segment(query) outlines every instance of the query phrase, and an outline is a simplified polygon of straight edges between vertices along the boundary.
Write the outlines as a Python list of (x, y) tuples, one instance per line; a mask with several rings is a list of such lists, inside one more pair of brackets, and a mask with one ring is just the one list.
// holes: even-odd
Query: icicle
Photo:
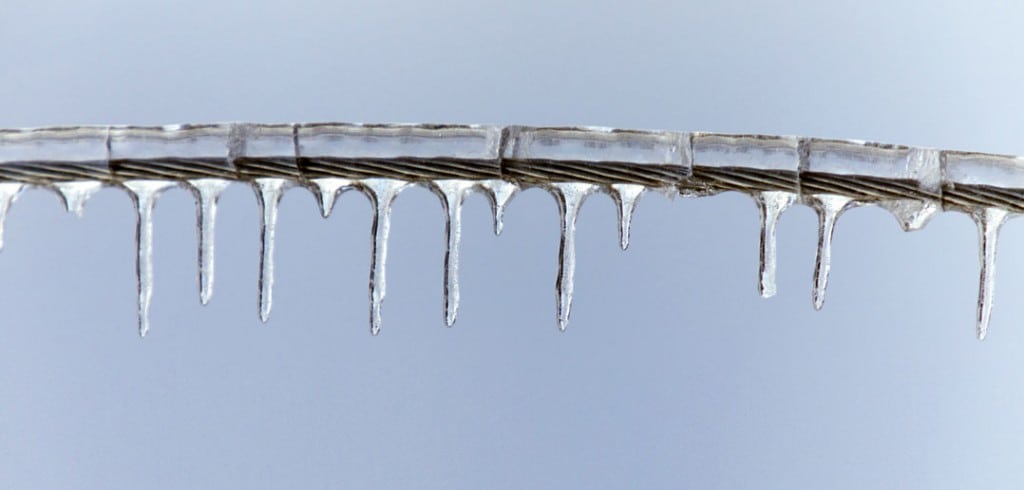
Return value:
[(375, 178), (360, 181), (364, 190), (371, 201), (374, 211), (372, 226), (370, 281), (369, 286), (371, 305), (370, 318), (372, 335), (379, 334), (382, 322), (381, 315), (381, 308), (386, 292), (386, 275), (387, 243), (390, 227), (390, 216), (392, 203), (399, 193), (407, 186), (408, 182), (392, 179), (379, 179)]
[(619, 227), (620, 248), (625, 251), (629, 245), (631, 219), (637, 202), (645, 189), (644, 185), (630, 184), (612, 184), (610, 187), (612, 199), (616, 202)]
[(557, 314), (559, 329), (564, 331), (568, 324), (573, 296), (575, 263), (575, 226), (580, 207), (587, 196), (597, 189), (597, 185), (581, 183), (553, 183), (550, 187), (558, 205), (561, 221), (561, 233), (559, 263), (559, 270), (556, 282), (557, 306)]
[(4, 242), (3, 239), (3, 232), (9, 208), (17, 198), (25, 186), (20, 183), (0, 183), (0, 250), (2, 250)]
[(217, 204), (219, 197), (231, 182), (224, 179), (196, 179), (188, 182), (196, 200), (197, 209), (198, 257), (200, 300), (202, 305), (208, 304), (212, 296), (214, 281), (215, 231)]
[(442, 180), (434, 182), (436, 189), (442, 200), (446, 213), (446, 244), (443, 297), (445, 321), (447, 326), (451, 327), (455, 322), (459, 305), (459, 284), (458, 280), (459, 258), (461, 235), (461, 215), (462, 205), (468, 192), (474, 185), (473, 181), (455, 180)]
[(59, 194), (68, 212), (74, 213), (77, 217), (81, 218), (84, 213), (84, 206), (87, 200), (102, 187), (102, 183), (97, 181), (70, 181), (54, 183), (53, 187)]
[(139, 335), (144, 338), (149, 329), (149, 312), (153, 289), (152, 240), (153, 230), (152, 215), (157, 199), (161, 192), (174, 185), (172, 182), (148, 180), (125, 181), (124, 186), (128, 189), (136, 207), (136, 246), (137, 250), (136, 263), (138, 301), (138, 317)]
[(312, 179), (312, 183), (319, 193), (319, 205), (323, 218), (329, 217), (333, 209), (336, 199), (342, 190), (353, 185), (353, 181), (350, 179), (331, 177), (320, 178)]
[(763, 191), (753, 195), (760, 212), (759, 280), (758, 285), (758, 293), (766, 299), (776, 295), (776, 232), (778, 220), (783, 212), (792, 205), (796, 197), (793, 193), (778, 191)]
[(259, 315), (262, 322), (268, 321), (272, 305), (272, 292), (274, 280), (274, 247), (279, 203), (284, 192), (291, 185), (290, 181), (280, 178), (258, 178), (253, 181), (257, 191), (257, 196), (261, 210), (261, 236), (260, 269), (258, 285), (259, 301)]
[(490, 201), (494, 218), (494, 229), (496, 235), (501, 235), (503, 228), (503, 214), (508, 203), (517, 192), (519, 188), (517, 184), (500, 179), (492, 179), (480, 183), (481, 187), (487, 191), (487, 195)]
[(1007, 211), (995, 208), (985, 208), (971, 213), (971, 217), (975, 220), (978, 226), (980, 246), (979, 252), (981, 269), (977, 310), (977, 336), (979, 340), (984, 340), (987, 334), (994, 298), (995, 265), (996, 251), (999, 231), (1009, 216)]
[(811, 204), (816, 210), (819, 220), (819, 230), (817, 256), (814, 274), (813, 297), (814, 308), (820, 311), (824, 302), (830, 268), (831, 252), (831, 244), (836, 222), (840, 214), (848, 208), (853, 201), (849, 197), (827, 194), (814, 196), (811, 200)]

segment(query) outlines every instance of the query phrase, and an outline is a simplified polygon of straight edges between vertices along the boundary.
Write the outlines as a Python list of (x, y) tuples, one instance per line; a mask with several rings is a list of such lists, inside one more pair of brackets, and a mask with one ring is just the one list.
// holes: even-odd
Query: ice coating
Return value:
[(687, 133), (622, 130), (594, 127), (562, 128), (536, 128), (520, 126), (509, 127), (509, 139), (505, 146), (504, 157), (517, 160), (543, 160), (605, 162), (624, 162), (639, 165), (676, 165), (683, 168), (689, 166)]
[(172, 182), (152, 180), (124, 181), (123, 186), (129, 191), (136, 208), (136, 271), (138, 302), (138, 332), (141, 337), (145, 337), (149, 330), (149, 311), (152, 298), (153, 282), (153, 265), (152, 261), (153, 245), (152, 241), (153, 231), (152, 214), (158, 197), (165, 190), (176, 185)]
[(61, 127), (0, 130), (0, 166), (12, 164), (33, 164), (45, 163), (63, 165), (73, 164), (94, 166), (107, 173), (109, 128), (105, 126), (81, 126), (79, 127)]
[(497, 160), (502, 130), (495, 126), (461, 125), (378, 124), (313, 123), (301, 125), (298, 129), (297, 142), (299, 155), (304, 158), (331, 157), (356, 158), (430, 158), (441, 157), (471, 160)]
[(709, 167), (726, 168), (730, 167), (780, 171), (787, 172), (797, 172), (799, 168), (798, 139), (794, 137), (784, 136), (722, 134), (714, 133), (694, 133), (692, 137), (692, 158), (694, 167)]
[(948, 187), (954, 187), (958, 185), (988, 186), (1005, 189), (1024, 189), (1024, 158), (1016, 156), (990, 154), (967, 152), (951, 152), (943, 152), (942, 171), (942, 178)]
[(110, 132), (110, 158), (115, 161), (128, 159), (135, 160), (149, 160), (172, 159), (178, 160), (207, 158), (221, 161), (221, 165), (227, 165), (231, 124), (192, 124), (142, 127), (129, 126), (111, 127)]
[(591, 184), (569, 183), (555, 183), (550, 185), (550, 190), (558, 205), (560, 217), (560, 234), (559, 269), (556, 281), (557, 311), (558, 328), (564, 332), (569, 322), (574, 290), (575, 260), (575, 227), (579, 211), (586, 197), (597, 190), (598, 186)]

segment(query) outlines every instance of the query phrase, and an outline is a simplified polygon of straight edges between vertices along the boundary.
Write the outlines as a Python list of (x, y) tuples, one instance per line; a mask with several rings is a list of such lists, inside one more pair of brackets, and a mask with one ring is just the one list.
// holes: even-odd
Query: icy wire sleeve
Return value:
[(197, 201), (200, 301), (207, 303), (213, 292), (213, 251), (217, 197), (232, 182), (246, 182), (254, 188), (261, 207), (261, 246), (258, 291), (260, 320), (267, 321), (271, 312), (277, 208), (282, 194), (292, 186), (305, 187), (317, 195), (325, 218), (339, 193), (352, 189), (366, 194), (374, 207), (369, 288), (371, 333), (380, 332), (391, 205), (399, 193), (409, 185), (424, 185), (438, 195), (447, 218), (443, 308), (446, 325), (455, 323), (459, 298), (458, 270), (462, 203), (469, 191), (483, 191), (492, 204), (495, 232), (500, 235), (504, 208), (519, 189), (531, 186), (544, 187), (555, 197), (561, 216), (561, 240), (556, 289), (558, 326), (566, 329), (572, 305), (576, 215), (588, 194), (607, 192), (617, 202), (621, 248), (628, 247), (630, 220), (640, 195), (649, 190), (695, 198), (732, 190), (750, 195), (759, 207), (761, 224), (758, 291), (767, 298), (775, 293), (775, 228), (780, 215), (795, 202), (813, 207), (819, 218), (818, 249), (812, 292), (814, 308), (822, 308), (829, 270), (832, 233), (840, 214), (854, 206), (875, 204), (891, 211), (906, 231), (920, 229), (940, 209), (970, 214), (979, 228), (981, 266), (976, 335), (985, 338), (991, 312), (996, 244), (1000, 228), (1007, 218), (1024, 211), (1024, 160), (1011, 156), (916, 148), (859, 141), (779, 136), (628, 130), (591, 127), (544, 127), (467, 125), (314, 123), (308, 124), (220, 123), (159, 126), (82, 126), (0, 130), (0, 234), (7, 209), (26, 186), (48, 187), (59, 193), (69, 211), (81, 214), (87, 198), (104, 185), (126, 189), (136, 205), (139, 332), (145, 336), (152, 289), (152, 209), (161, 192), (175, 185), (190, 189)]

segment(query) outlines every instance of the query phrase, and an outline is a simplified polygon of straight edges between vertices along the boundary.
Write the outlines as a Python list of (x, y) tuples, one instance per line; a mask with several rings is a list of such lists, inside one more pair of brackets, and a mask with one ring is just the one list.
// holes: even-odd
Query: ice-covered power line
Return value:
[(200, 302), (205, 304), (212, 298), (216, 204), (221, 192), (233, 181), (252, 185), (261, 208), (261, 244), (258, 295), (260, 320), (268, 321), (272, 303), (277, 208), (284, 191), (299, 185), (317, 194), (323, 216), (328, 217), (339, 194), (349, 189), (363, 192), (373, 205), (369, 292), (371, 333), (380, 332), (391, 206), (398, 194), (409, 185), (425, 185), (439, 196), (446, 215), (446, 244), (443, 297), (445, 323), (454, 324), (459, 300), (458, 276), (462, 202), (471, 191), (480, 190), (491, 200), (495, 232), (501, 234), (503, 210), (518, 190), (530, 186), (544, 187), (554, 196), (560, 213), (561, 237), (556, 289), (558, 326), (566, 329), (572, 306), (576, 216), (588, 195), (606, 191), (617, 203), (621, 248), (628, 247), (630, 223), (638, 198), (647, 190), (697, 197), (735, 190), (752, 196), (761, 214), (758, 291), (767, 298), (775, 294), (775, 240), (777, 219), (795, 202), (813, 207), (819, 218), (818, 249), (812, 292), (814, 308), (822, 308), (829, 274), (831, 238), (839, 216), (854, 206), (875, 204), (891, 211), (906, 231), (922, 228), (939, 209), (968, 213), (979, 226), (981, 269), (977, 316), (977, 337), (986, 336), (991, 311), (997, 238), (1001, 225), (1011, 216), (1024, 212), (1024, 161), (1019, 157), (916, 148), (859, 141), (775, 136), (579, 128), (502, 127), (477, 125), (261, 124), (229, 123), (149, 127), (91, 126), (0, 130), (0, 246), (4, 216), (25, 186), (50, 187), (60, 195), (69, 211), (81, 215), (87, 198), (103, 186), (118, 186), (128, 191), (136, 207), (136, 228), (139, 333), (144, 336), (149, 327), (148, 312), (152, 294), (152, 210), (161, 192), (178, 184), (192, 191), (197, 203)]

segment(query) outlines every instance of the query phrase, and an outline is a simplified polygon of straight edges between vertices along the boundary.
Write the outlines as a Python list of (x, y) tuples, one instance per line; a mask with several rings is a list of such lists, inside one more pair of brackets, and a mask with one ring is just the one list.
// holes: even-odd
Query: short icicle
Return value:
[(612, 197), (617, 205), (617, 212), (619, 227), (620, 248), (625, 251), (629, 245), (631, 221), (635, 208), (637, 202), (645, 189), (644, 185), (630, 184), (612, 184), (610, 187)]
[(327, 218), (332, 213), (337, 197), (344, 189), (353, 185), (353, 181), (349, 179), (333, 177), (320, 178), (312, 179), (312, 183), (318, 193), (318, 201), (322, 217)]
[(503, 228), (503, 215), (508, 203), (512, 198), (518, 192), (519, 188), (517, 184), (500, 179), (486, 180), (479, 185), (487, 191), (487, 197), (489, 198), (494, 218), (494, 230), (496, 235), (501, 235)]
[(473, 187), (474, 183), (470, 181), (458, 180), (443, 180), (433, 183), (441, 197), (446, 213), (446, 243), (443, 296), (445, 321), (447, 326), (452, 327), (456, 320), (460, 300), (458, 276), (461, 234), (461, 223), (462, 205), (469, 190)]
[(285, 190), (293, 184), (289, 181), (281, 178), (259, 178), (253, 180), (261, 212), (261, 237), (260, 268), (258, 284), (259, 306), (259, 316), (261, 321), (265, 323), (268, 321), (272, 306), (272, 293), (274, 281), (274, 250), (279, 204)]
[(4, 244), (3, 233), (8, 212), (11, 206), (24, 188), (24, 185), (20, 183), (0, 183), (0, 250), (2, 250)]
[(129, 191), (136, 208), (136, 266), (138, 301), (138, 325), (140, 337), (145, 337), (149, 329), (149, 311), (152, 298), (153, 284), (153, 266), (152, 261), (153, 245), (152, 241), (153, 233), (152, 215), (158, 196), (165, 190), (175, 185), (170, 182), (149, 180), (125, 181), (123, 186)]
[(386, 294), (386, 274), (387, 244), (390, 227), (390, 215), (393, 202), (397, 196), (409, 183), (404, 181), (392, 179), (373, 178), (361, 180), (361, 184), (374, 209), (374, 214), (371, 229), (371, 260), (369, 288), (371, 304), (370, 315), (371, 335), (379, 335), (382, 323), (381, 312), (382, 304)]
[(994, 298), (995, 264), (998, 237), (1000, 229), (1009, 216), (1009, 211), (995, 208), (984, 208), (970, 213), (978, 227), (980, 245), (979, 252), (981, 268), (977, 309), (976, 327), (977, 339), (982, 340), (986, 339)]
[(851, 198), (843, 196), (827, 194), (814, 196), (811, 200), (811, 204), (817, 212), (819, 223), (818, 243), (812, 295), (814, 308), (820, 311), (824, 302), (831, 262), (831, 244), (837, 219), (853, 202)]
[(198, 251), (198, 268), (200, 299), (202, 305), (208, 304), (212, 296), (214, 281), (215, 240), (215, 230), (217, 206), (220, 195), (230, 185), (230, 181), (222, 179), (197, 179), (189, 181), (189, 186), (196, 200), (197, 211)]
[(761, 297), (766, 298), (773, 297), (776, 293), (776, 268), (777, 257), (776, 248), (776, 236), (777, 224), (781, 214), (795, 202), (796, 195), (792, 193), (779, 191), (763, 191), (752, 195), (758, 207), (760, 216), (759, 276), (758, 291)]
[(575, 226), (579, 211), (586, 197), (597, 189), (597, 185), (581, 183), (552, 183), (550, 188), (555, 198), (559, 208), (561, 233), (559, 257), (559, 270), (556, 282), (557, 306), (557, 314), (559, 329), (564, 332), (568, 325), (573, 296), (574, 286), (575, 258)]
[(103, 183), (96, 181), (69, 181), (54, 183), (53, 187), (61, 197), (67, 211), (74, 214), (79, 218), (83, 217), (84, 213), (84, 205), (89, 198), (102, 188)]

